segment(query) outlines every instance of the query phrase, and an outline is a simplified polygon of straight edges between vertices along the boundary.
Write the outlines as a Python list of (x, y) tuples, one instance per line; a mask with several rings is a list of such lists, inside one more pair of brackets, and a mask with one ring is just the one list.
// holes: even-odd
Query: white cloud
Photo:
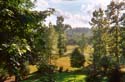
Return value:
[[(96, 9), (100, 7), (104, 9), (105, 9), (108, 4), (109, 4), (111, 0), (93, 0), (95, 1), (89, 0), (75, 0), (76, 2), (69, 3), (65, 0), (66, 1), (62, 0), (37, 0), (38, 2), (36, 3), (37, 9), (38, 10), (42, 10), (46, 9), (50, 7), (53, 7), (58, 11), (54, 14), (57, 16), (63, 16), (65, 19), (64, 23), (67, 23), (73, 26), (74, 27), (80, 26), (83, 27), (89, 26), (89, 23), (87, 23), (91, 20), (92, 14), (92, 12)], [(47, 21), (51, 21), (54, 22), (55, 25), (56, 17), (51, 17), (47, 19)], [(69, 9), (68, 11), (67, 7), (71, 7), (73, 9)], [(80, 7), (81, 5), (81, 9)], [(77, 6), (74, 6), (75, 5)]]
[(48, 2), (45, 0), (37, 0), (35, 3), (36, 8), (37, 7), (44, 6), (49, 6)]
[(72, 27), (85, 27), (86, 24), (88, 27), (87, 22), (89, 21), (85, 21), (88, 19), (86, 18), (85, 17), (85, 16), (81, 14), (73, 14), (69, 12), (63, 11), (58, 9), (56, 13), (54, 14), (57, 16), (63, 16), (65, 20), (64, 23), (70, 24)]
[(125, 1), (125, 0), (112, 0), (118, 2)]
[(62, 16), (66, 19), (73, 19), (74, 18), (82, 21), (84, 19), (82, 15), (80, 14), (73, 14), (69, 12), (63, 11), (58, 9), (56, 13), (54, 14), (57, 16)]
[(37, 0), (34, 2), (35, 6), (34, 10), (35, 10), (39, 11), (44, 10), (48, 8), (49, 8), (50, 5), (49, 4), (47, 0)]
[(91, 20), (92, 14), (92, 13), (94, 10), (99, 8), (106, 9), (106, 7), (110, 2), (112, 0), (93, 0), (95, 1), (90, 0), (86, 0), (81, 6), (81, 10), (80, 8), (82, 14), (85, 18), (85, 22), (86, 20), (85, 24), (89, 25), (89, 21)]
[(53, 3), (58, 3), (62, 2), (62, 0), (49, 0)]

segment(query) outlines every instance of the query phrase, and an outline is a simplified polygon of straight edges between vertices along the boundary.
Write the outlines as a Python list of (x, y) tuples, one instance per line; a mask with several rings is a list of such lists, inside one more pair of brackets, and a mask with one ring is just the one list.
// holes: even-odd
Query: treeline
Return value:
[(87, 40), (88, 38), (88, 43), (89, 41), (89, 40), (92, 36), (92, 32), (90, 28), (84, 27), (75, 27), (77, 28), (68, 29), (66, 30), (67, 40), (67, 44), (71, 45), (75, 45), (79, 44), (79, 42), (81, 39), (83, 35), (87, 38), (84, 38)]
[[(49, 26), (48, 26), (44, 24), (46, 17), (54, 13), (56, 11), (55, 10), (50, 8), (50, 9), (43, 11), (33, 11), (32, 9), (34, 6), (33, 2), (32, 2), (29, 0), (1, 0), (0, 3), (0, 49), (0, 82), (3, 82), (7, 77), (12, 76), (16, 76), (16, 82), (18, 82), (23, 79), (24, 79), (24, 76), (27, 76), (29, 71), (28, 66), (30, 64), (37, 65), (38, 69), (42, 68), (40, 67), (50, 65), (51, 61), (51, 59), (55, 57), (56, 55), (54, 54), (60, 54), (60, 57), (66, 50), (66, 40), (65, 31), (66, 29), (72, 27), (69, 25), (63, 24), (63, 22), (64, 20), (62, 16), (58, 17), (57, 18), (57, 23), (56, 25), (52, 25), (50, 22)], [(53, 81), (49, 81), (47, 82), (51, 82)], [(43, 71), (46, 72), (47, 74), (47, 71)], [(46, 79), (49, 80), (51, 79)]]

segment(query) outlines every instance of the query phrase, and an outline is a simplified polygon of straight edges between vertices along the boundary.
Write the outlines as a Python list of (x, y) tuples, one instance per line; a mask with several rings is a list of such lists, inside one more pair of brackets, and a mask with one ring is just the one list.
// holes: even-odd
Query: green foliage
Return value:
[(58, 51), (60, 55), (60, 56), (64, 54), (66, 51), (66, 37), (65, 30), (69, 28), (71, 28), (71, 26), (66, 24), (63, 24), (64, 18), (62, 16), (58, 16), (60, 17), (57, 17), (57, 22), (55, 23), (57, 23), (55, 27), (56, 31), (58, 34), (58, 47), (59, 51)]
[(8, 76), (9, 76), (8, 73), (7, 69), (4, 68), (4, 66), (0, 66), (0, 82), (4, 82), (4, 79), (5, 81)]
[(38, 70), (39, 72), (39, 74), (40, 72), (42, 76), (41, 81), (42, 82), (55, 82), (55, 77), (53, 75), (55, 72), (56, 67), (52, 65), (43, 64), (41, 65), (40, 65)]
[(14, 74), (16, 77), (16, 81), (18, 81), (21, 75), (26, 75), (21, 73), (26, 73), (26, 71), (25, 62), (26, 62), (30, 59), (31, 53), (33, 53), (35, 51), (34, 47), (35, 45), (34, 44), (36, 40), (35, 35), (37, 35), (38, 30), (42, 27), (43, 27), (42, 21), (45, 21), (43, 20), (55, 10), (51, 9), (44, 11), (39, 12), (35, 11), (31, 11), (32, 6), (33, 8), (33, 2), (32, 4), (31, 0), (5, 0), (1, 0), (0, 3), (0, 25), (1, 23), (0, 30), (0, 38), (1, 36), (0, 43), (0, 56), (1, 54), (0, 63), (1, 65), (5, 65), (7, 72), (5, 73)]
[(93, 17), (90, 24), (92, 25), (93, 35), (93, 46), (94, 50), (93, 57), (93, 62), (95, 67), (99, 67), (99, 65), (100, 65), (98, 61), (102, 62), (101, 61), (100, 59), (103, 57), (109, 56), (109, 58), (112, 57), (110, 61), (111, 62), (113, 63), (111, 64), (115, 64), (112, 62), (115, 62), (118, 66), (120, 63), (120, 58), (118, 57), (121, 57), (121, 50), (122, 52), (121, 43), (121, 38), (122, 40), (121, 34), (121, 30), (120, 26), (121, 28), (120, 22), (122, 22), (118, 19), (121, 19), (120, 11), (122, 11), (123, 4), (124, 4), (123, 2), (117, 3), (113, 1), (108, 5), (106, 12), (103, 11), (105, 10), (99, 9), (94, 11), (93, 13)]
[(110, 39), (108, 34), (107, 31), (108, 25), (106, 17), (104, 15), (104, 11), (101, 9), (97, 9), (99, 10), (95, 10), (93, 13), (93, 17), (91, 21), (92, 28), (93, 32), (93, 42), (92, 40), (94, 51), (93, 56), (93, 60), (94, 68), (95, 70), (98, 66), (99, 69), (100, 65), (99, 62), (101, 62), (101, 58), (104, 56), (108, 55), (109, 51), (108, 53), (108, 49), (109, 45), (108, 44)]
[[(120, 2), (110, 1), (112, 2), (108, 5), (106, 10), (102, 10), (100, 7), (99, 9), (94, 11), (93, 14), (93, 16), (90, 24), (91, 24), (93, 32), (93, 49), (94, 47), (93, 60), (94, 70), (100, 70), (104, 72), (104, 73), (109, 72), (110, 72), (110, 69), (113, 69), (120, 66), (120, 65), (124, 63), (123, 61), (124, 59), (124, 42), (124, 38), (123, 33), (124, 35), (124, 31), (123, 29), (124, 25), (123, 21), (124, 21), (123, 17), (124, 13), (120, 13), (124, 10), (125, 10), (124, 2)], [(101, 69), (103, 66), (104, 70)], [(109, 63), (106, 63), (107, 62)]]
[(44, 65), (40, 65), (38, 71), (39, 69), (39, 72), (43, 75), (53, 74), (55, 71), (56, 67), (52, 65), (42, 64)]
[(84, 54), (83, 56), (77, 47), (75, 50), (74, 48), (74, 51), (72, 53), (70, 58), (71, 62), (71, 66), (74, 67), (80, 67), (84, 65), (85, 59)]
[(87, 44), (87, 39), (83, 33), (81, 36), (81, 38), (78, 42), (78, 44), (82, 52), (84, 52), (84, 49)]
[[(69, 73), (64, 73), (66, 72), (62, 73), (57, 73), (52, 76), (56, 78), (56, 82), (75, 82), (73, 81), (78, 82), (86, 82), (85, 79), (87, 76), (83, 74), (71, 73), (73, 72)], [(38, 74), (33, 74), (30, 76), (31, 77), (25, 80), (20, 82), (33, 82), (31, 81), (36, 82), (46, 82), (41, 79), (47, 78), (46, 79), (48, 78), (44, 76), (42, 77)], [(50, 81), (49, 80), (49, 82), (50, 82)], [(52, 81), (51, 80), (51, 82), (52, 82)]]
[(113, 1), (108, 5), (108, 9), (106, 11), (107, 18), (108, 18), (110, 22), (109, 21), (110, 25), (110, 29), (109, 29), (111, 36), (112, 34), (112, 40), (111, 38), (112, 43), (112, 47), (111, 54), (115, 55), (117, 64), (118, 66), (120, 63), (120, 58), (122, 49), (121, 48), (121, 38), (122, 40), (121, 33), (122, 33), (121, 30), (121, 26), (122, 26), (120, 22), (122, 22), (122, 20), (120, 20), (122, 15), (121, 16), (122, 13), (120, 12), (124, 10), (124, 5), (125, 3), (123, 2), (121, 2), (117, 3)]

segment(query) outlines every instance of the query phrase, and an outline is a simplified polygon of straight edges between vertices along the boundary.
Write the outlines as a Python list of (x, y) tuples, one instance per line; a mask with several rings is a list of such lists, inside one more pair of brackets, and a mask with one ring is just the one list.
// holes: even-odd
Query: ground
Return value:
[[(56, 79), (56, 82), (85, 82), (86, 75), (73, 73), (69, 72), (71, 73), (59, 73), (55, 75)], [(20, 82), (41, 82), (41, 78), (37, 75), (39, 74), (34, 74), (30, 76), (31, 77), (26, 80), (22, 81)]]
[[(65, 71), (61, 73), (57, 73), (52, 76), (55, 77), (56, 77), (56, 82), (85, 82), (85, 80), (87, 76), (87, 75), (81, 72), (78, 72), (78, 70), (82, 69), (80, 68), (72, 68), (70, 65), (70, 56), (69, 55), (75, 47), (76, 47), (78, 46), (73, 46), (69, 45), (71, 46), (67, 46), (68, 52), (66, 52), (66, 54), (60, 58), (59, 57), (56, 61), (56, 64), (55, 65), (59, 67), (57, 68), (62, 67), (63, 67), (63, 71)], [(29, 65), (30, 73), (30, 74), (27, 79), (26, 79), (20, 82), (41, 82), (41, 75), (37, 74), (39, 73), (34, 73), (38, 71), (37, 70), (36, 65)], [(9, 79), (6, 81), (4, 82), (10, 82), (14, 80), (14, 75), (13, 77)], [(104, 80), (104, 81), (101, 82), (108, 82)], [(87, 62), (85, 66), (86, 68), (87, 64)], [(87, 51), (87, 53), (91, 53), (89, 52)], [(124, 70), (123, 68), (122, 70)], [(67, 70), (69, 71), (66, 71)]]

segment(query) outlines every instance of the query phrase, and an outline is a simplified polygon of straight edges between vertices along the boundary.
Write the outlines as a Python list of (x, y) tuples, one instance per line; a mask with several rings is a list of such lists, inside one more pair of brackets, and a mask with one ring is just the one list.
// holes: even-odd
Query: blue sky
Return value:
[(111, 0), (37, 0), (37, 2), (35, 2), (35, 7), (36, 5), (35, 9), (39, 11), (44, 10), (48, 8), (55, 8), (57, 12), (53, 15), (49, 17), (46, 19), (48, 24), (48, 22), (52, 22), (54, 25), (56, 22), (56, 16), (61, 16), (61, 15), (63, 16), (65, 20), (64, 23), (69, 24), (73, 27), (90, 27), (89, 25), (89, 21), (90, 21), (92, 16), (92, 12), (96, 9), (98, 9), (100, 7), (104, 9), (105, 9), (108, 4), (109, 4)]

